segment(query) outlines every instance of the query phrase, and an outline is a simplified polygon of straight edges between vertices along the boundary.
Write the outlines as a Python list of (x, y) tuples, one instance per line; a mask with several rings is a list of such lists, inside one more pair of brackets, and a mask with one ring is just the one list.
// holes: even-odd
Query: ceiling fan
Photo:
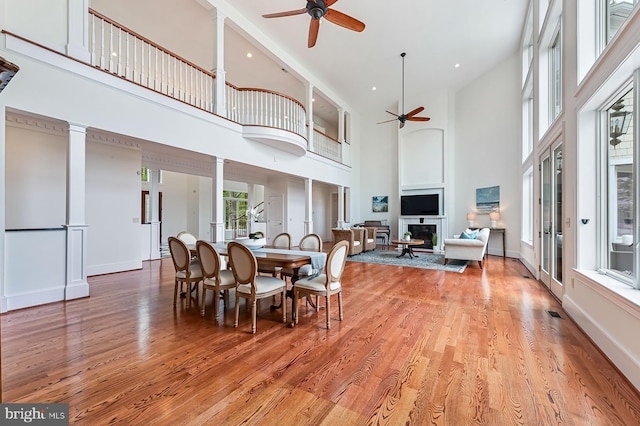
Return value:
[[(397, 117), (393, 119), (377, 123), (377, 124), (381, 124), (391, 122), (397, 119), (400, 123), (399, 128), (403, 128), (406, 121), (420, 121), (425, 122), (430, 120), (430, 117), (421, 117), (415, 116), (424, 110), (424, 107), (421, 106), (407, 113), (403, 113), (400, 115), (391, 112), (387, 110), (386, 112)], [(404, 111), (404, 60), (406, 53), (401, 53), (402, 61), (402, 111)]]
[(353, 31), (361, 32), (365, 29), (365, 24), (358, 20), (341, 12), (328, 8), (339, 0), (308, 0), (305, 8), (277, 13), (263, 15), (264, 18), (272, 18), (290, 16), (308, 13), (311, 17), (308, 39), (308, 47), (312, 48), (316, 43), (319, 29), (320, 21), (323, 17), (328, 21)]

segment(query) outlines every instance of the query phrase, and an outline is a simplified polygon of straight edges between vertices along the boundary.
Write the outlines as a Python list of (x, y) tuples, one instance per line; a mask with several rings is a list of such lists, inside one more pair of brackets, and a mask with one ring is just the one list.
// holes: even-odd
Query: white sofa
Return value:
[(483, 268), (483, 263), (486, 253), (487, 245), (490, 233), (490, 228), (482, 228), (479, 231), (476, 239), (469, 239), (455, 238), (445, 239), (444, 244), (445, 258), (443, 263), (447, 264), (449, 259), (465, 260), (478, 261), (480, 268)]

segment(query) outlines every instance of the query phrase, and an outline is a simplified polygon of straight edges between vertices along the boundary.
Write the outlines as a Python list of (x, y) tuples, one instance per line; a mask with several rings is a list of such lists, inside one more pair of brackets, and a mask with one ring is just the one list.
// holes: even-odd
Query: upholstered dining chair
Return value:
[[(173, 305), (176, 305), (178, 289), (178, 284), (186, 284), (187, 288), (187, 292), (190, 293), (192, 283), (196, 285), (196, 298), (198, 294), (197, 289), (199, 282), (203, 280), (203, 275), (198, 262), (192, 262), (191, 259), (190, 251), (185, 243), (176, 237), (169, 237), (168, 241), (170, 253), (174, 264), (175, 272), (175, 279)], [(190, 307), (190, 298), (188, 293), (187, 295), (187, 307)]]
[(220, 255), (216, 249), (209, 243), (205, 241), (199, 240), (196, 243), (196, 251), (204, 279), (203, 280), (201, 316), (205, 316), (206, 294), (207, 290), (213, 290), (213, 301), (214, 317), (217, 317), (218, 313), (220, 297), (220, 293), (223, 292), (224, 307), (226, 308), (228, 304), (229, 290), (236, 287), (235, 278), (231, 270), (221, 269)]
[[(302, 237), (298, 246), (300, 250), (319, 252), (323, 251), (322, 250), (322, 240), (319, 235), (314, 233), (310, 233)], [(313, 273), (312, 268), (310, 264), (301, 266), (299, 269), (298, 274), (299, 277), (308, 276)], [(293, 275), (293, 270), (290, 268), (282, 268), (281, 273), (282, 278), (287, 277), (291, 278)]]
[(257, 260), (251, 249), (240, 243), (233, 241), (228, 243), (227, 250), (236, 284), (235, 313), (235, 318), (234, 327), (238, 327), (239, 317), (239, 302), (240, 298), (245, 298), (247, 304), (251, 302), (251, 307), (252, 333), (256, 334), (257, 310), (257, 301), (261, 299), (273, 296), (280, 294), (282, 299), (282, 321), (286, 323), (286, 282), (275, 277), (261, 276), (257, 274)]
[[(284, 232), (276, 235), (272, 240), (271, 247), (275, 248), (291, 250), (291, 237), (289, 233)], [(266, 273), (271, 275), (276, 278), (280, 272), (281, 268), (279, 267), (262, 267), (257, 271), (261, 273)]]
[(339, 320), (343, 321), (342, 296), (342, 286), (341, 279), (346, 261), (349, 244), (347, 241), (338, 241), (332, 248), (328, 254), (325, 269), (325, 273), (314, 278), (298, 280), (294, 286), (294, 299), (295, 321), (297, 324), (299, 320), (298, 309), (298, 301), (301, 296), (310, 296), (312, 295), (325, 297), (326, 302), (326, 327), (330, 330), (330, 299), (332, 295), (338, 294)]
[(186, 244), (187, 245), (195, 245), (197, 241), (197, 237), (194, 235), (186, 231), (182, 231), (178, 233), (176, 237)]

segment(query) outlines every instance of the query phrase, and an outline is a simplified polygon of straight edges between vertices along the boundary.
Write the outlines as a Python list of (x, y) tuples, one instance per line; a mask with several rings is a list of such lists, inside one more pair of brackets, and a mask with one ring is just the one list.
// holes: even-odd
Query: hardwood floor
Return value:
[[(293, 330), (280, 323), (280, 311), (269, 312), (270, 301), (262, 301), (256, 335), (250, 334), (250, 315), (242, 308), (239, 328), (234, 330), (232, 306), (214, 320), (209, 297), (206, 317), (201, 317), (197, 304), (172, 306), (173, 274), (172, 260), (146, 262), (142, 270), (90, 278), (91, 298), (27, 309), (2, 315), (2, 365), (4, 402), (69, 402), (71, 424), (294, 425), (436, 424), (441, 425), (485, 424), (490, 425), (640, 425), (640, 396), (565, 315), (561, 307), (537, 281), (523, 277), (528, 272), (518, 261), (490, 256), (483, 271), (471, 264), (463, 274), (429, 270), (347, 262), (344, 277), (344, 321), (337, 320), (337, 301), (332, 304), (332, 330), (324, 329), (324, 312), (301, 306), (300, 324)], [(548, 310), (560, 312), (562, 319), (550, 317)]]

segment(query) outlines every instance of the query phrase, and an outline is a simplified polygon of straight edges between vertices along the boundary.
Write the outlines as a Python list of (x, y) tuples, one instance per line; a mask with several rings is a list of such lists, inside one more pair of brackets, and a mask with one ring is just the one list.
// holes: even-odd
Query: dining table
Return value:
[[(292, 287), (295, 287), (295, 282), (300, 279), (299, 272), (301, 267), (308, 264), (312, 264), (312, 269), (317, 275), (323, 271), (326, 261), (326, 253), (299, 249), (286, 249), (264, 246), (264, 247), (252, 249), (254, 255), (258, 264), (259, 268), (274, 267), (287, 268), (293, 271), (291, 279)], [(287, 298), (291, 298), (291, 322), (287, 325), (292, 329), (295, 324), (295, 312), (293, 304), (293, 288), (286, 291)], [(228, 257), (227, 244), (221, 242), (219, 243), (211, 243), (221, 256)], [(192, 255), (196, 255), (196, 245), (187, 245)], [(282, 306), (272, 304), (271, 309), (278, 309)]]

